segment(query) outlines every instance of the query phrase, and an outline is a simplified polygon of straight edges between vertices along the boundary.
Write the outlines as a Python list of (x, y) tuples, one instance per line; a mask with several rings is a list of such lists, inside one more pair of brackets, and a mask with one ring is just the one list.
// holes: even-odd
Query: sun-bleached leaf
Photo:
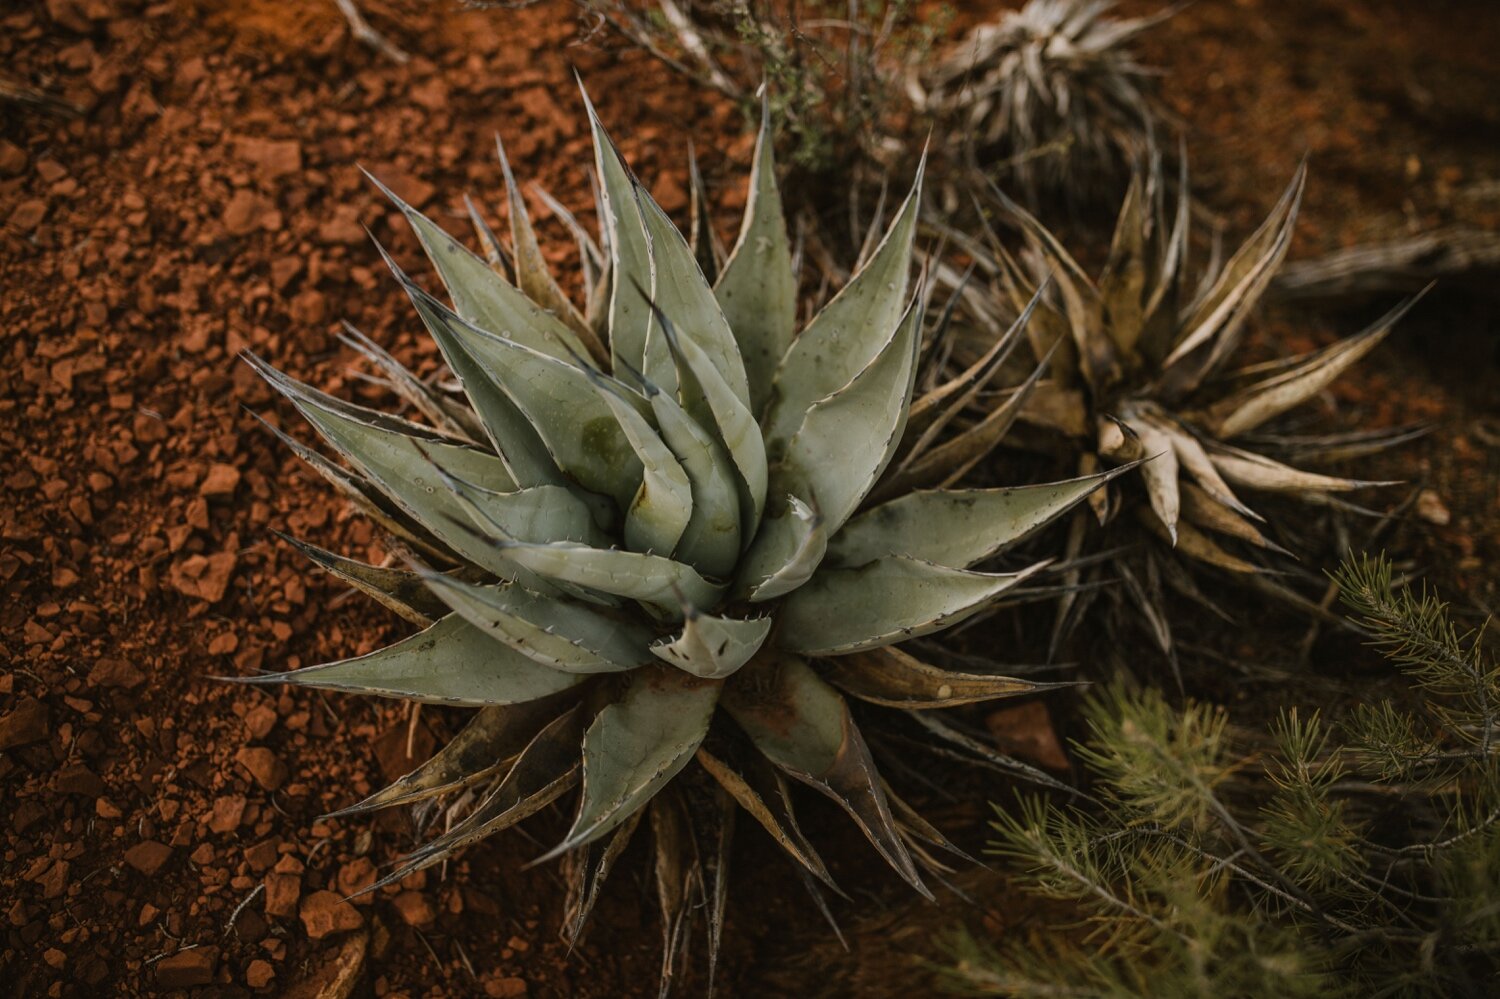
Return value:
[(1135, 467), (1131, 464), (1099, 474), (1063, 481), (1027, 486), (983, 489), (918, 491), (861, 512), (841, 529), (828, 544), (829, 565), (857, 566), (887, 555), (904, 555), (955, 568), (967, 568), (1038, 531), (1112, 479)]
[(837, 890), (821, 858), (798, 827), (793, 810), (791, 797), (784, 777), (763, 757), (757, 754), (750, 758), (743, 774), (728, 762), (700, 746), (696, 757), (699, 763), (732, 797), (747, 812), (768, 832), (776, 843), (793, 859), (821, 882)]
[(578, 783), (581, 768), (578, 747), (586, 717), (582, 705), (575, 705), (542, 728), (517, 757), (498, 786), (479, 802), (473, 810), (444, 834), (424, 844), (405, 858), (393, 871), (356, 895), (373, 891), (453, 857), (460, 850), (521, 821), (555, 801)]
[(739, 236), (715, 288), (715, 295), (743, 355), (753, 414), (764, 412), (776, 370), (793, 340), (796, 321), (797, 284), (775, 171), (769, 107), (763, 102), (744, 217)]
[(641, 808), (687, 764), (704, 738), (722, 686), (664, 666), (632, 670), (622, 697), (600, 710), (583, 736), (583, 790), (578, 813), (565, 839), (536, 862), (551, 859), (572, 848), (603, 836)]
[(644, 625), (584, 604), (540, 595), (516, 585), (481, 586), (430, 573), (422, 576), (434, 593), (459, 615), (487, 636), (530, 660), (557, 671), (582, 674), (624, 671), (651, 661), (647, 648), (655, 637)]
[(681, 631), (652, 645), (651, 652), (665, 662), (703, 679), (722, 679), (731, 675), (747, 662), (762, 646), (772, 626), (772, 617), (763, 617), (746, 620), (705, 614), (689, 609), (685, 614)]
[(916, 710), (942, 708), (1040, 692), (1066, 685), (1035, 682), (1003, 676), (950, 671), (929, 665), (898, 649), (878, 648), (828, 659), (818, 665), (818, 672), (826, 680), (855, 697), (884, 706)]
[(554, 700), (543, 699), (514, 705), (491, 705), (476, 711), (458, 734), (418, 767), (362, 801), (324, 817), (338, 817), (413, 803), (462, 789), (493, 775), (512, 760), (547, 724), (557, 718), (565, 709)]
[(1331, 492), (1345, 492), (1368, 487), (1391, 485), (1393, 482), (1357, 480), (1302, 471), (1249, 451), (1218, 445), (1209, 453), (1213, 464), (1229, 482), (1256, 490), (1285, 493), (1295, 496)]
[(1180, 512), (1179, 463), (1171, 438), (1153, 423), (1137, 416), (1127, 416), (1122, 420), (1135, 434), (1141, 443), (1144, 455), (1141, 472), (1152, 510), (1174, 544)]
[(443, 704), (479, 706), (524, 703), (566, 690), (581, 681), (583, 677), (552, 670), (505, 646), (453, 613), (421, 632), (363, 656), (286, 672), (250, 677), (224, 678), (236, 682), (258, 684), (287, 684)]
[(882, 241), (869, 260), (796, 338), (778, 367), (764, 424), (766, 437), (774, 461), (798, 430), (810, 406), (843, 388), (885, 348), (900, 325), (907, 308), (913, 243), (921, 191), (921, 169), (912, 189)]
[(887, 645), (940, 631), (989, 606), (1003, 594), (1047, 565), (1043, 562), (1014, 573), (989, 574), (956, 569), (903, 556), (886, 556), (856, 568), (822, 568), (809, 582), (786, 597), (778, 614), (777, 647), (807, 655), (839, 655)]
[(844, 808), (865, 833), (880, 854), (915, 890), (930, 897), (895, 826), (867, 747), (842, 697), (797, 656), (784, 655), (756, 661), (760, 668), (754, 683), (732, 684), (725, 688), (722, 704), (761, 754), (789, 775), (823, 792)]
[(1360, 334), (1340, 341), (1305, 358), (1301, 363), (1272, 377), (1249, 386), (1214, 405), (1209, 411), (1216, 436), (1229, 439), (1255, 429), (1267, 421), (1315, 396), (1382, 342), (1395, 325), (1418, 300), (1419, 296), (1402, 304)]
[(317, 565), (412, 623), (425, 627), (446, 612), (446, 607), (431, 594), (416, 573), (404, 569), (370, 565), (329, 551), (277, 531), (272, 532), (293, 546)]

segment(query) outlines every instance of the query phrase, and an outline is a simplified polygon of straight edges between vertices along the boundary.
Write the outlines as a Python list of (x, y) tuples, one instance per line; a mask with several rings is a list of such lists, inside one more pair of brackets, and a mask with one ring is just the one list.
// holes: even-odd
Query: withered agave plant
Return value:
[(1158, 110), (1147, 87), (1153, 71), (1137, 62), (1130, 45), (1136, 38), (1174, 12), (1139, 18), (1110, 18), (1114, 0), (1031, 0), (1022, 8), (975, 27), (930, 65), (919, 68), (908, 84), (918, 108), (961, 123), (972, 165), (991, 175), (997, 168), (1029, 202), (1063, 181), (1073, 190), (1099, 175), (1119, 173), (1148, 148)]
[[(1005, 760), (924, 710), (1030, 693), (1049, 685), (933, 666), (895, 647), (986, 611), (1046, 563), (1000, 573), (970, 569), (1084, 499), (1109, 476), (1009, 489), (939, 489), (994, 445), (994, 420), (946, 436), (934, 433), (973, 401), (973, 376), (939, 385), (913, 402), (922, 340), (922, 298), (909, 287), (919, 183), (864, 266), (796, 336), (797, 285), (764, 122), (740, 238), (711, 287), (689, 244), (630, 172), (590, 108), (605, 245), (581, 236), (591, 308), (576, 309), (547, 271), (508, 165), (510, 253), (480, 224), (492, 265), (396, 199), (454, 301), (451, 310), (391, 264), (462, 389), (464, 404), (419, 380), (369, 341), (355, 341), (426, 423), (344, 402), (250, 359), (347, 463), (348, 469), (281, 435), (407, 551), (411, 568), (374, 567), (298, 542), (313, 560), (424, 630), (359, 658), (248, 679), (478, 708), (460, 733), (418, 769), (339, 815), (448, 798), (451, 826), (403, 861), (380, 885), (440, 862), (579, 789), (570, 830), (540, 861), (565, 856), (572, 895), (565, 934), (577, 937), (607, 873), (644, 820), (653, 833), (665, 939), (664, 987), (687, 945), (693, 912), (706, 911), (712, 968), (725, 904), (727, 847), (736, 803), (764, 827), (812, 882), (833, 883), (796, 821), (787, 776), (818, 789), (842, 806), (901, 877), (925, 894), (922, 870), (941, 877), (947, 840), (892, 791), (876, 767), (845, 696), (914, 713), (908, 720), (956, 750), (1005, 766)], [(893, 459), (901, 476), (885, 478), (880, 502), (868, 500)]]
[[(1101, 275), (1092, 279), (1045, 226), (998, 190), (991, 192), (1008, 219), (1024, 235), (1025, 252), (1018, 260), (989, 229), (986, 241), (963, 243), (993, 280), (988, 288), (966, 285), (949, 265), (938, 268), (939, 282), (962, 288), (963, 316), (954, 336), (974, 339), (960, 358), (988, 349), (989, 331), (1029, 311), (1026, 334), (1035, 357), (1048, 365), (1048, 377), (1022, 385), (1021, 422), (1038, 433), (1030, 443), (1075, 457), (1081, 473), (1139, 460), (1140, 480), (1108, 485), (1089, 499), (1101, 526), (1125, 522), (1142, 526), (1168, 547), (1148, 547), (1144, 572), (1124, 558), (1107, 567), (1126, 584), (1113, 592), (1129, 597), (1165, 653), (1173, 654), (1162, 586), (1201, 604), (1205, 601), (1183, 565), (1209, 565), (1310, 610), (1295, 591), (1266, 576), (1267, 559), (1286, 552), (1269, 534), (1259, 497), (1280, 496), (1320, 506), (1338, 505), (1337, 495), (1382, 484), (1322, 474), (1286, 465), (1261, 452), (1273, 441), (1254, 436), (1266, 423), (1313, 398), (1381, 342), (1412, 303), (1403, 304), (1360, 333), (1308, 354), (1232, 369), (1250, 317), (1288, 251), (1307, 175), (1304, 163), (1266, 220), (1225, 263), (1218, 244), (1196, 285), (1188, 277), (1190, 197), (1184, 156), (1173, 211), (1158, 156), (1134, 177), (1125, 197)], [(1309, 459), (1336, 460), (1374, 451), (1421, 432), (1407, 429), (1299, 438), (1298, 451)], [(1065, 593), (1055, 641), (1097, 591), (1084, 588)], [(1079, 514), (1065, 551), (1071, 560), (1082, 552), (1087, 535)], [(1117, 544), (1126, 540), (1117, 527), (1106, 534)], [(1157, 557), (1169, 548), (1187, 560)]]

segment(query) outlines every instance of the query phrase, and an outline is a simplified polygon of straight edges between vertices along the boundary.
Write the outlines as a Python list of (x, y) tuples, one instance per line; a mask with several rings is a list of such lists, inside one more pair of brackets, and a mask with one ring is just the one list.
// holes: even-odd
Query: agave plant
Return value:
[[(706, 911), (712, 967), (725, 903), (725, 864), (735, 802), (765, 828), (813, 882), (833, 883), (796, 821), (787, 776), (835, 799), (903, 879), (925, 894), (922, 871), (943, 872), (932, 851), (952, 845), (887, 786), (846, 698), (913, 712), (1035, 692), (1048, 684), (939, 667), (895, 647), (985, 612), (1041, 568), (1042, 562), (999, 573), (972, 569), (1085, 498), (1109, 476), (1019, 488), (935, 489), (974, 464), (997, 439), (996, 420), (954, 420), (975, 399), (973, 374), (940, 384), (916, 398), (923, 307), (910, 276), (920, 179), (859, 273), (796, 334), (797, 282), (763, 121), (740, 238), (721, 267), (708, 239), (697, 248), (719, 275), (711, 286), (690, 245), (629, 171), (590, 106), (604, 245), (580, 234), (589, 307), (575, 308), (546, 268), (504, 154), (512, 243), (508, 253), (480, 221), (491, 264), (396, 198), (452, 299), (452, 308), (427, 293), (387, 258), (462, 389), (461, 400), (419, 380), (368, 340), (353, 339), (425, 423), (344, 402), (249, 358), (348, 464), (346, 468), (276, 431), (397, 541), (410, 567), (373, 567), (297, 541), (316, 562), (424, 630), (362, 657), (247, 679), (478, 708), (455, 738), (413, 772), (338, 815), (448, 798), (458, 821), (411, 855), (380, 884), (432, 865), (577, 791), (569, 830), (540, 860), (564, 857), (572, 892), (566, 933), (580, 932), (602, 881), (643, 820), (653, 831), (665, 939), (664, 984), (685, 948), (692, 912)], [(1021, 770), (931, 713), (905, 715), (906, 722), (979, 759)]]
[(1066, 180), (1072, 190), (1098, 173), (1114, 173), (1132, 162), (1148, 145), (1158, 111), (1146, 88), (1152, 72), (1137, 62), (1129, 47), (1135, 38), (1171, 14), (1171, 10), (1152, 17), (1121, 19), (1108, 17), (1114, 0), (1031, 0), (1021, 10), (1005, 12), (998, 21), (981, 23), (910, 81), (918, 108), (961, 121), (974, 167), (993, 167), (999, 161), (1028, 200)]
[[(1171, 215), (1159, 156), (1135, 176), (1124, 198), (1103, 272), (1094, 280), (1036, 218), (996, 189), (993, 195), (1026, 241), (1022, 260), (1008, 252), (991, 229), (986, 242), (965, 243), (994, 278), (990, 290), (963, 287), (972, 355), (988, 347), (988, 330), (1018, 314), (1029, 314), (1026, 335), (1036, 358), (1049, 364), (1049, 378), (1023, 386), (1022, 422), (1047, 431), (1032, 442), (1070, 455), (1083, 473), (1123, 462), (1142, 461), (1140, 482), (1105, 487), (1090, 498), (1098, 523), (1135, 522), (1193, 563), (1215, 567), (1302, 605), (1295, 592), (1265, 578), (1263, 557), (1286, 551), (1267, 533), (1267, 520), (1247, 499), (1277, 495), (1320, 506), (1334, 505), (1338, 494), (1382, 484), (1308, 471), (1276, 461), (1262, 451), (1289, 444), (1308, 458), (1348, 458), (1384, 447), (1420, 432), (1411, 430), (1288, 438), (1255, 433), (1273, 419), (1312, 399), (1383, 340), (1412, 303), (1403, 304), (1360, 333), (1305, 355), (1231, 368), (1251, 314), (1287, 253), (1307, 176), (1302, 166), (1266, 220), (1225, 263), (1218, 244), (1196, 285), (1189, 280), (1189, 196), (1185, 156)], [(1170, 631), (1159, 595), (1163, 582), (1198, 602), (1203, 599), (1174, 559), (1152, 558), (1139, 576), (1126, 559), (1114, 565), (1164, 651), (1171, 652)], [(1060, 623), (1082, 605), (1076, 589), (1065, 596)], [(1085, 539), (1080, 520), (1069, 542), (1069, 555), (1080, 553)], [(938, 276), (956, 286), (963, 284), (951, 268), (942, 267)]]

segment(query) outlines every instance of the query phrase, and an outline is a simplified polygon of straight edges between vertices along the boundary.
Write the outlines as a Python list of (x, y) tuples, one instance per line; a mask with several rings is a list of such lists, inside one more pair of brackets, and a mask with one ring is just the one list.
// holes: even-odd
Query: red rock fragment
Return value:
[(436, 918), (436, 912), (431, 902), (424, 893), (408, 891), (395, 896), (392, 902), (398, 914), (407, 925), (415, 927), (423, 927), (432, 923)]
[(0, 717), (0, 751), (46, 739), (49, 732), (47, 707), (35, 698), (25, 696), (15, 709)]
[(528, 994), (528, 984), (524, 979), (517, 977), (503, 977), (486, 981), (484, 987), (485, 995), (494, 999), (512, 999)]
[(158, 962), (156, 966), (157, 981), (162, 989), (177, 989), (212, 984), (217, 960), (216, 948), (199, 947), (179, 952)]
[(236, 753), (235, 759), (261, 788), (268, 791), (276, 791), (287, 779), (287, 769), (269, 748), (263, 747), (244, 747)]
[(333, 934), (346, 932), (357, 929), (363, 925), (363, 918), (355, 907), (344, 900), (338, 893), (324, 890), (313, 893), (303, 900), (300, 910), (300, 917), (310, 938), (319, 939)]
[(267, 178), (275, 178), (295, 174), (301, 171), (303, 163), (301, 146), (296, 140), (276, 140), (256, 138), (241, 138), (235, 143), (238, 156), (258, 168), (258, 175)]
[(251, 961), (246, 970), (245, 979), (247, 986), (254, 989), (260, 989), (266, 987), (275, 978), (275, 968), (268, 962), (261, 959), (256, 959)]
[(228, 833), (239, 827), (248, 799), (243, 795), (224, 795), (215, 800), (208, 823), (210, 830), (216, 833)]
[(127, 864), (149, 877), (156, 875), (172, 856), (172, 849), (165, 844), (154, 840), (145, 840), (133, 846), (125, 852), (124, 858)]
[(95, 664), (88, 676), (89, 684), (96, 687), (132, 688), (144, 682), (146, 674), (124, 659), (101, 658)]
[(248, 711), (244, 718), (245, 727), (253, 739), (263, 739), (272, 731), (278, 721), (278, 716), (274, 708), (266, 704), (260, 704)]
[(288, 917), (296, 913), (301, 890), (301, 880), (299, 875), (290, 873), (272, 873), (266, 876), (265, 911), (269, 916)]
[(173, 587), (185, 595), (214, 603), (221, 599), (226, 591), (237, 561), (234, 552), (220, 552), (209, 556), (193, 555), (172, 567), (170, 580)]
[(241, 472), (231, 464), (215, 463), (210, 468), (199, 488), (200, 495), (210, 498), (232, 496), (241, 478)]
[[(361, 857), (343, 865), (337, 875), (337, 889), (346, 897), (352, 896), (374, 884), (377, 874), (375, 866), (369, 859)], [(369, 904), (372, 900), (371, 896), (364, 895), (357, 899), (350, 899), (356, 904)]]

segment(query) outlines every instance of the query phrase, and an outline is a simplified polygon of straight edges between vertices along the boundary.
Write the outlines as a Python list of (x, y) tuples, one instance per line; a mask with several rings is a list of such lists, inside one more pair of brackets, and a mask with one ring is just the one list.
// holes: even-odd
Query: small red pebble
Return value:
[(287, 873), (273, 873), (266, 876), (265, 911), (270, 916), (288, 917), (295, 914), (301, 890), (301, 879), (299, 875)]
[(391, 902), (404, 922), (409, 926), (422, 927), (430, 924), (436, 919), (436, 913), (431, 902), (422, 892), (406, 891), (396, 896)]
[(172, 849), (164, 843), (152, 840), (146, 840), (128, 849), (124, 856), (126, 863), (148, 877), (155, 876), (172, 856)]
[(269, 748), (261, 747), (244, 747), (236, 753), (235, 759), (264, 790), (273, 791), (281, 787), (287, 777), (287, 769)]
[(256, 989), (264, 988), (275, 978), (275, 969), (268, 961), (257, 959), (250, 962), (245, 973), (245, 980), (248, 987)]
[(335, 892), (325, 890), (313, 893), (303, 900), (300, 911), (300, 916), (309, 937), (316, 940), (331, 935), (357, 929), (363, 925), (363, 918), (359, 911)]

